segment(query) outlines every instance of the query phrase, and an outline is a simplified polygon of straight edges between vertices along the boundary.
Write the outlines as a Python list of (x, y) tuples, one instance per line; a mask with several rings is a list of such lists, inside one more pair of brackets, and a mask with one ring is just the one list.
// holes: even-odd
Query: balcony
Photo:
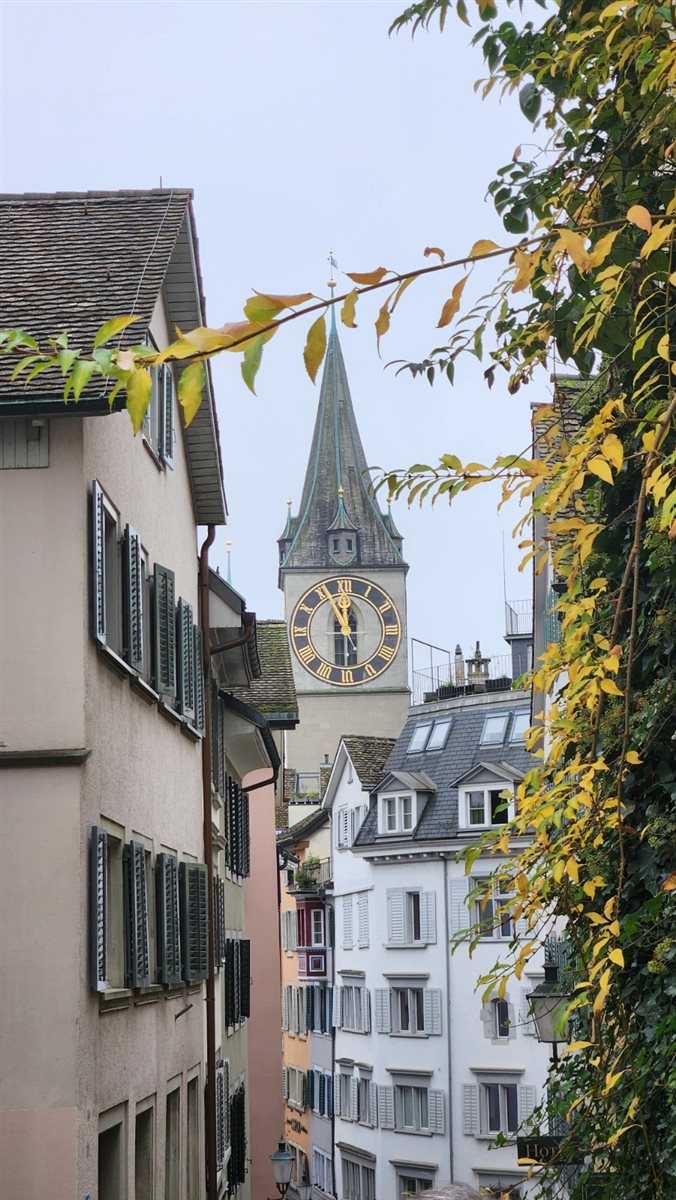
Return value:
[(508, 641), (513, 638), (531, 637), (533, 632), (533, 605), (532, 598), (518, 601), (505, 601), (505, 636)]
[(309, 859), (304, 863), (300, 864), (295, 873), (293, 885), (288, 888), (289, 892), (297, 896), (305, 894), (316, 894), (325, 890), (332, 882), (332, 861), (330, 857), (325, 859)]

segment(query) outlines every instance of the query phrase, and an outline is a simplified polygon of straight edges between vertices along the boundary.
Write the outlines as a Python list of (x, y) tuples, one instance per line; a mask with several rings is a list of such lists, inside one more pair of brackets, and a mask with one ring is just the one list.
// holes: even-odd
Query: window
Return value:
[(388, 945), (393, 946), (418, 945), (436, 942), (436, 897), (434, 892), (408, 891), (396, 889), (389, 889), (387, 895)]
[(432, 722), (426, 722), (417, 724), (407, 750), (408, 754), (440, 750), (445, 746), (452, 723), (452, 717)]
[(313, 1186), (328, 1195), (333, 1196), (333, 1161), (331, 1155), (313, 1146), (312, 1153), (312, 1180)]
[(409, 793), (402, 795), (389, 795), (380, 797), (380, 814), (379, 831), (380, 835), (408, 833), (412, 831), (415, 823), (416, 807), (413, 794)]
[(434, 1133), (443, 1134), (445, 1130), (445, 1094), (440, 1090), (430, 1089), (424, 1073), (412, 1076), (408, 1073), (394, 1073), (394, 1086), (378, 1086), (378, 1122), (381, 1128), (420, 1133)]
[(299, 1146), (287, 1141), (287, 1148), (294, 1156), (294, 1165), (292, 1170), (291, 1183), (292, 1188), (310, 1180), (308, 1161), (305, 1153)]
[(331, 1073), (318, 1068), (311, 1068), (307, 1074), (307, 1105), (316, 1114), (325, 1118), (330, 1118), (332, 1114), (333, 1086), (333, 1077)]
[(425, 1031), (423, 992), (423, 988), (392, 988), (391, 993), (392, 1021), (392, 1031), (398, 1033), (419, 1033)]
[(318, 908), (311, 909), (311, 946), (324, 946), (324, 911)]
[(492, 1001), (493, 1013), (493, 1027), (494, 1031), (493, 1036), (500, 1039), (509, 1039), (510, 1031), (509, 1005), (507, 1001), (502, 999)]
[(442, 1001), (441, 989), (427, 988), (420, 984), (413, 983), (409, 984), (402, 980), (389, 988), (375, 989), (376, 1030), (380, 1033), (389, 1033), (408, 1036), (441, 1034)]
[(508, 718), (508, 714), (489, 715), (485, 719), (481, 737), (481, 744), (501, 744), (504, 740)]
[(300, 1110), (304, 1110), (306, 1106), (306, 1076), (304, 1071), (300, 1068), (293, 1066), (283, 1068), (284, 1098), (290, 1106)]
[(247, 1170), (247, 1154), (245, 1113), (246, 1115), (246, 1098), (244, 1085), (240, 1085), (231, 1097), (229, 1119), (231, 1150), (227, 1171), (228, 1187), (231, 1194), (235, 1191), (238, 1185), (244, 1182)]
[(342, 1158), (342, 1192), (343, 1200), (375, 1200), (376, 1193), (375, 1188), (375, 1171), (373, 1167), (368, 1166), (360, 1161), (348, 1158), (343, 1153)]
[(343, 1029), (360, 1033), (370, 1033), (370, 993), (368, 988), (356, 985), (346, 985), (339, 989), (341, 1010), (341, 1025)]
[(200, 1200), (200, 1165), (201, 1161), (200, 1144), (200, 1117), (199, 1075), (188, 1080), (187, 1089), (187, 1145), (186, 1168), (186, 1200)]
[(353, 844), (368, 811), (367, 805), (356, 805), (350, 812), (350, 844)]
[(250, 1016), (250, 941), (242, 938), (228, 938), (225, 943), (225, 979), (224, 1016), (226, 1027), (233, 1028)]
[(43, 417), (12, 420), (3, 419), (0, 423), (0, 469), (39, 468), (49, 466), (49, 424)]
[(518, 1073), (506, 1076), (477, 1071), (479, 1078), (478, 1084), (463, 1085), (462, 1094), (463, 1133), (472, 1136), (491, 1136), (498, 1133), (510, 1134), (529, 1122), (536, 1107), (537, 1097), (535, 1087), (520, 1084)]
[(417, 1174), (404, 1174), (399, 1171), (397, 1175), (398, 1189), (397, 1195), (399, 1200), (408, 1200), (409, 1197), (414, 1196), (429, 1189), (433, 1186), (434, 1178), (432, 1174), (423, 1175)]
[(349, 633), (344, 633), (344, 626), (335, 617), (334, 622), (334, 658), (336, 665), (346, 667), (355, 666), (358, 660), (357, 645), (357, 624), (354, 612), (350, 609), (347, 619), (347, 624), (349, 628)]
[(221, 1171), (230, 1155), (231, 1131), (230, 1120), (231, 1116), (229, 1070), (229, 1060), (217, 1059), (216, 1078), (216, 1146), (217, 1170)]
[[(514, 924), (510, 910), (514, 900), (511, 894), (499, 891), (495, 885), (492, 890), (485, 891), (474, 900), (474, 907), (473, 924), (479, 926), (481, 931), (481, 937), (500, 940), (511, 940), (514, 935)], [(486, 881), (485, 877), (472, 879), (469, 884), (472, 889), (485, 885)]]
[(134, 1168), (135, 1184), (135, 1200), (153, 1200), (154, 1194), (154, 1136), (155, 1118), (154, 1097), (138, 1104), (136, 1109), (135, 1132), (135, 1164)]
[(187, 983), (208, 978), (208, 920), (207, 869), (205, 865), (191, 862), (179, 862), (179, 885), (182, 977)]
[(341, 1071), (338, 1075), (339, 1107), (338, 1113), (345, 1119), (350, 1120), (355, 1119), (354, 1109), (352, 1103), (352, 1087), (353, 1079), (351, 1074)]
[(167, 1093), (166, 1102), (165, 1131), (165, 1200), (180, 1200), (180, 1161), (181, 1157), (180, 1136), (181, 1117), (180, 1106), (180, 1086), (176, 1086), (173, 1090)]
[(530, 725), (530, 715), (528, 711), (524, 710), (525, 711), (514, 713), (510, 735), (510, 741), (515, 742), (524, 741), (526, 732)]
[(417, 942), (421, 940), (421, 927), (420, 896), (420, 892), (405, 892), (406, 942)]
[[(166, 466), (173, 467), (174, 441), (174, 410), (175, 388), (173, 370), (168, 363), (150, 369), (152, 382), (151, 397), (144, 419), (142, 429), (143, 437), (152, 449), (157, 458)], [(147, 344), (152, 347), (152, 342), (147, 338)]]
[(126, 1195), (126, 1152), (125, 1139), (126, 1107), (121, 1105), (99, 1115), (98, 1150), (98, 1192), (99, 1200), (123, 1200)]
[(404, 1130), (429, 1131), (429, 1114), (428, 1089), (419, 1087), (398, 1085), (394, 1088), (395, 1111), (395, 1128)]
[(488, 1132), (499, 1132), (510, 1133), (515, 1132), (518, 1126), (517, 1088), (515, 1084), (504, 1084), (490, 1083), (481, 1085), (481, 1100), (485, 1122), (485, 1127)]
[(92, 488), (92, 551), (92, 609), (93, 635), (98, 644), (108, 648), (118, 655), (122, 653), (122, 557), (119, 529), (119, 514), (105, 495), (98, 482), (94, 481)]
[[(498, 787), (474, 787), (464, 790), (461, 794), (461, 805), (464, 810), (464, 828), (486, 828), (506, 823), (514, 817), (514, 797), (511, 789), (503, 785)], [(505, 791), (510, 792), (508, 797), (504, 796)]]

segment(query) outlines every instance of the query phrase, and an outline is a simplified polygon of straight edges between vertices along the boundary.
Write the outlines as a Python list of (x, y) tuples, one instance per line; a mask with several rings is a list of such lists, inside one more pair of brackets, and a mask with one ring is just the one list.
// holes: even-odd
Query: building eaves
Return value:
[(228, 693), (221, 693), (223, 701), (230, 710), (260, 732), (275, 780), (281, 764), (278, 751), (268, 723), (264, 716), (251, 706), (241, 701)]
[(298, 706), (286, 623), (282, 620), (264, 620), (257, 623), (257, 642), (261, 668), (259, 677), (247, 688), (233, 688), (233, 695), (245, 700), (266, 715), (269, 724), (275, 728), (293, 728), (299, 723)]
[(328, 811), (318, 808), (309, 815), (286, 830), (277, 839), (277, 845), (281, 848), (289, 847), (301, 841), (327, 823), (329, 819)]

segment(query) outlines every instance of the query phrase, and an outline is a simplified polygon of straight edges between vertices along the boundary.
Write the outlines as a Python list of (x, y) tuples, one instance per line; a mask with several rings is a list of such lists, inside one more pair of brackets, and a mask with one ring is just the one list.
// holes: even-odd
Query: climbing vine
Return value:
[[(61, 372), (65, 401), (79, 402), (94, 375), (107, 379), (111, 406), (124, 400), (137, 432), (150, 399), (152, 367), (169, 360), (178, 364), (180, 401), (188, 425), (201, 401), (207, 358), (224, 351), (241, 352), (243, 379), (252, 392), (265, 346), (284, 324), (311, 316), (303, 357), (314, 381), (326, 351), (326, 311), (334, 304), (348, 329), (371, 293), (383, 295), (374, 324), (379, 345), (405, 293), (434, 272), (454, 277), (437, 323), (442, 342), (424, 361), (403, 363), (402, 371), (453, 384), (456, 359), (467, 353), (484, 363), (487, 387), (504, 369), (511, 394), (555, 376), (551, 402), (535, 408), (533, 444), (490, 464), (464, 463), (452, 453), (380, 477), (391, 496), (434, 503), (499, 478), (505, 502), (516, 498), (524, 507), (515, 534), (536, 575), (546, 571), (557, 585), (556, 633), (526, 681), (538, 698), (528, 742), (539, 760), (518, 788), (516, 815), (465, 854), (468, 872), (477, 853), (493, 853), (501, 891), (515, 896), (510, 912), (530, 929), (481, 982), (502, 995), (512, 974), (518, 978), (548, 932), (564, 926), (570, 953), (572, 1044), (549, 1084), (549, 1102), (567, 1130), (559, 1156), (538, 1175), (540, 1196), (557, 1196), (564, 1183), (573, 1199), (665, 1200), (676, 1192), (676, 1137), (669, 1107), (673, 1100), (674, 977), (673, 896), (676, 885), (675, 675), (676, 491), (674, 320), (676, 201), (676, 9), (652, 0), (567, 0), (519, 5), (513, 0), (421, 0), (395, 20), (392, 32), (429, 30), (436, 21), (448, 36), (447, 16), (478, 25), (471, 40), (482, 52), (488, 75), (477, 84), (483, 95), (514, 93), (533, 130), (531, 150), (519, 146), (488, 187), (505, 229), (504, 245), (484, 239), (449, 256), (442, 247), (427, 247), (416, 269), (350, 272), (341, 296), (253, 294), (245, 303), (243, 321), (183, 332), (162, 352), (133, 343), (134, 315), (114, 317), (101, 328), (91, 351), (71, 347), (65, 333), (41, 345), (24, 330), (0, 333), (1, 350), (18, 358), (13, 373), (29, 381), (43, 371)], [(463, 313), (463, 289), (473, 273), (488, 277), (484, 297)], [(566, 1146), (584, 1150), (587, 1164), (572, 1171)]]

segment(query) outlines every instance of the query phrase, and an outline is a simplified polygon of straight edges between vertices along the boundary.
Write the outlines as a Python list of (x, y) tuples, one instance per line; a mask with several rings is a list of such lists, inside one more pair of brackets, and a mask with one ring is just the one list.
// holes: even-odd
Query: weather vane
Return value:
[(326, 282), (331, 292), (331, 297), (333, 300), (334, 293), (337, 283), (333, 275), (334, 269), (337, 269), (338, 265), (333, 255), (333, 251), (331, 249), (328, 256), (331, 269), (331, 278)]

